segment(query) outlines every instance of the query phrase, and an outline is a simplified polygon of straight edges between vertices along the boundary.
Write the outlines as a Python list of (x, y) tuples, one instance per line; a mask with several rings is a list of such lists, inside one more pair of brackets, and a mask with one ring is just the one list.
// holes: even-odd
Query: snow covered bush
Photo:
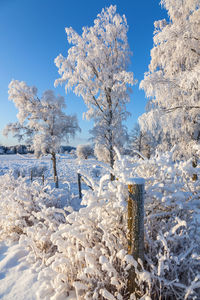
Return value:
[(45, 173), (48, 169), (46, 165), (37, 165), (33, 166), (29, 166), (31, 167), (23, 166), (19, 166), (12, 169), (11, 168), (12, 175), (16, 178), (20, 177), (18, 176), (25, 177), (31, 177), (29, 176), (36, 177), (40, 177), (45, 174)]
[(42, 205), (39, 211), (33, 211), (33, 216), (35, 219), (33, 225), (28, 227), (24, 228), (24, 234), (20, 236), (19, 242), (29, 250), (29, 254), (27, 259), (29, 263), (36, 264), (41, 269), (46, 262), (48, 258), (55, 254), (57, 247), (52, 243), (50, 238), (53, 233), (57, 231), (60, 224), (65, 222), (64, 214), (64, 210), (57, 208), (54, 206), (49, 207)]
[[(175, 163), (172, 162), (172, 152), (162, 155), (158, 155), (150, 160), (129, 159), (123, 156), (116, 162), (113, 172), (118, 180), (110, 183), (108, 175), (103, 176), (98, 184), (91, 181), (92, 190), (85, 192), (82, 203), (85, 207), (66, 216), (66, 220), (50, 238), (52, 243), (57, 249), (54, 255), (46, 260), (46, 267), (40, 273), (39, 278), (45, 281), (38, 292), (39, 299), (67, 299), (68, 296), (77, 299), (134, 299), (134, 295), (127, 295), (127, 283), (128, 271), (131, 266), (135, 268), (138, 288), (137, 293), (140, 299), (198, 299), (200, 292), (199, 262), (200, 256), (200, 227), (199, 182), (192, 182), (191, 175), (194, 171), (191, 165), (191, 161)], [(127, 242), (126, 238), (127, 226), (126, 202), (127, 194), (126, 182), (129, 177), (144, 177), (146, 181), (145, 208), (145, 258), (143, 263), (140, 261), (136, 262), (127, 252)], [(199, 172), (199, 168), (196, 168), (195, 172)]]
[(78, 145), (77, 148), (77, 152), (76, 150), (77, 156), (80, 159), (86, 159), (91, 156), (93, 156), (94, 151), (93, 150), (92, 146), (90, 145)]
[(109, 152), (107, 148), (101, 144), (96, 143), (95, 146), (94, 150), (94, 154), (98, 160), (106, 163), (109, 163), (110, 156)]
[(35, 177), (41, 177), (47, 170), (47, 166), (35, 166), (30, 169), (30, 172), (29, 175), (32, 171), (32, 176)]
[(126, 243), (126, 227), (123, 216), (125, 212), (125, 205), (121, 205), (124, 200), (123, 198), (126, 193), (123, 189), (123, 185), (117, 182), (108, 184), (108, 189), (104, 193), (101, 189), (103, 185), (103, 180), (107, 180), (110, 177), (106, 175), (100, 182), (100, 186), (95, 186), (91, 183), (94, 190), (86, 192), (83, 198), (82, 204), (87, 205), (78, 212), (73, 212), (66, 217), (66, 224), (61, 224), (58, 231), (51, 235), (51, 240), (58, 250), (53, 257), (49, 258), (46, 263), (47, 267), (41, 271), (39, 278), (44, 278), (44, 283), (38, 293), (38, 299), (57, 299), (58, 296), (64, 298), (73, 293), (77, 298), (82, 297), (85, 299), (99, 299), (103, 297), (106, 299), (115, 299), (114, 296), (118, 299), (123, 299), (122, 295), (125, 294), (127, 275), (126, 267), (127, 263), (126, 251), (124, 250)]
[[(137, 270), (138, 278), (138, 283), (141, 289), (139, 293), (148, 295), (153, 299), (197, 299), (200, 295), (200, 267), (199, 263), (200, 255), (200, 220), (199, 216), (200, 210), (199, 198), (200, 194), (199, 182), (192, 181), (192, 174), (195, 172), (200, 173), (200, 168), (193, 168), (190, 160), (173, 163), (173, 151), (160, 155), (157, 153), (155, 157), (150, 160), (142, 160), (129, 162), (125, 159), (120, 161), (116, 167), (119, 171), (127, 169), (126, 176), (140, 176), (146, 179), (145, 210), (145, 260), (141, 271)], [(121, 180), (124, 180), (124, 173), (121, 172)]]
[(37, 217), (37, 213), (41, 213), (44, 207), (49, 207), (53, 206), (58, 207), (60, 206), (60, 201), (62, 196), (62, 191), (59, 193), (46, 184), (44, 186), (39, 184), (36, 180), (30, 184), (27, 183), (27, 178), (20, 177), (16, 180), (10, 173), (0, 176), (0, 235), (2, 240), (4, 240), (8, 237), (15, 240), (18, 240), (21, 234), (25, 234), (28, 226), (29, 227), (33, 226), (36, 223), (38, 223)]

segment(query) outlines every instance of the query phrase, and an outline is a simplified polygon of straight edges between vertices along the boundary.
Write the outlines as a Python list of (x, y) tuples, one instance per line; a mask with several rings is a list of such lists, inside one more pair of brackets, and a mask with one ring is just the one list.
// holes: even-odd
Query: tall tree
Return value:
[(60, 96), (56, 97), (53, 91), (49, 90), (45, 91), (39, 100), (36, 87), (30, 87), (24, 82), (20, 82), (14, 79), (9, 85), (9, 99), (13, 101), (19, 111), (17, 115), (19, 122), (8, 124), (3, 131), (6, 136), (10, 131), (19, 141), (26, 139), (27, 143), (31, 144), (35, 154), (38, 157), (47, 153), (51, 154), (53, 166), (54, 178), (57, 188), (58, 186), (56, 160), (56, 154), (60, 148), (61, 142), (66, 141), (67, 143), (70, 137), (74, 137), (77, 130), (79, 130), (77, 119), (75, 115), (71, 116), (64, 114), (63, 109), (65, 108), (64, 97)]
[(126, 111), (126, 104), (129, 100), (128, 89), (133, 83), (133, 73), (127, 71), (129, 61), (130, 53), (127, 37), (128, 28), (126, 18), (116, 13), (116, 6), (111, 6), (103, 10), (94, 21), (94, 26), (90, 27), (83, 27), (82, 35), (77, 34), (73, 28), (66, 28), (68, 42), (73, 46), (69, 49), (67, 58), (60, 55), (55, 59), (56, 66), (58, 67), (61, 77), (55, 81), (55, 85), (66, 83), (66, 93), (68, 89), (73, 89), (76, 94), (81, 96), (89, 109), (85, 115), (87, 119), (93, 118), (95, 125), (95, 139), (96, 143), (103, 144), (107, 149), (109, 153), (109, 158), (110, 166), (113, 167), (114, 159), (114, 151), (113, 147), (117, 144), (116, 136), (124, 136), (124, 132), (122, 122), (127, 118), (128, 114)]
[(200, 121), (200, 34), (200, 0), (162, 0), (161, 4), (167, 9), (169, 17), (169, 21), (163, 20), (155, 22), (154, 42), (154, 46), (151, 52), (151, 60), (149, 68), (149, 72), (145, 74), (145, 79), (141, 82), (140, 87), (144, 89), (147, 95), (150, 99), (149, 110), (145, 114), (141, 116), (139, 122), (142, 129), (151, 131), (156, 138), (161, 137), (162, 147), (169, 148), (177, 143), (177, 153), (181, 156), (193, 156), (194, 145), (199, 143), (200, 137), (200, 129), (199, 125)]

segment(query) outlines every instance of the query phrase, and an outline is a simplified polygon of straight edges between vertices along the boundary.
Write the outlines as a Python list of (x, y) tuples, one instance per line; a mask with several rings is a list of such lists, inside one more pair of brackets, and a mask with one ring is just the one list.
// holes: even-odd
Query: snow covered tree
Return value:
[(150, 137), (146, 132), (142, 132), (138, 123), (136, 123), (131, 131), (129, 135), (129, 147), (131, 151), (132, 154), (136, 154), (137, 151), (142, 154), (148, 158), (150, 158), (151, 153), (152, 151), (153, 145), (152, 141)]
[(62, 140), (68, 142), (69, 137), (74, 137), (77, 130), (79, 130), (77, 119), (75, 115), (70, 116), (65, 114), (62, 110), (65, 108), (64, 97), (60, 96), (55, 96), (53, 91), (49, 90), (45, 91), (39, 100), (36, 87), (30, 87), (23, 81), (12, 80), (9, 86), (9, 99), (12, 100), (19, 111), (17, 115), (19, 122), (8, 124), (3, 131), (6, 136), (10, 132), (20, 141), (25, 138), (27, 143), (31, 143), (35, 154), (38, 157), (45, 154), (50, 153), (52, 157), (54, 176), (54, 180), (56, 183), (57, 188), (58, 186), (56, 162), (56, 153), (59, 151)]
[(82, 35), (80, 35), (71, 28), (66, 28), (66, 32), (68, 37), (68, 42), (73, 45), (69, 50), (66, 58), (60, 54), (54, 61), (59, 70), (60, 78), (55, 81), (55, 85), (66, 83), (66, 92), (70, 89), (74, 90), (75, 94), (82, 96), (83, 100), (89, 109), (85, 115), (86, 119), (93, 119), (95, 126), (95, 142), (102, 144), (108, 149), (110, 155), (109, 160), (110, 166), (113, 167), (114, 161), (114, 146), (118, 146), (118, 137), (124, 138), (124, 128), (121, 123), (127, 118), (128, 114), (126, 111), (126, 104), (129, 100), (128, 90), (133, 83), (133, 73), (127, 71), (129, 61), (130, 53), (127, 37), (128, 28), (126, 19), (124, 15), (122, 17), (116, 13), (116, 6), (111, 6), (103, 10), (94, 21), (94, 26), (90, 27), (83, 27)]
[(87, 144), (85, 145), (78, 145), (77, 147), (76, 154), (77, 152), (77, 157), (80, 159), (87, 159), (89, 157), (93, 156), (94, 152), (92, 145)]
[(154, 42), (154, 46), (151, 52), (151, 60), (149, 68), (149, 72), (145, 74), (145, 79), (141, 82), (140, 87), (144, 89), (147, 95), (150, 99), (149, 110), (139, 118), (139, 122), (142, 130), (150, 131), (157, 140), (161, 139), (161, 145), (162, 149), (168, 149), (176, 144), (178, 157), (190, 157), (195, 154), (194, 145), (199, 143), (200, 137), (200, 74), (200, 0), (162, 0), (161, 4), (167, 9), (169, 17), (169, 21), (163, 20), (155, 22)]

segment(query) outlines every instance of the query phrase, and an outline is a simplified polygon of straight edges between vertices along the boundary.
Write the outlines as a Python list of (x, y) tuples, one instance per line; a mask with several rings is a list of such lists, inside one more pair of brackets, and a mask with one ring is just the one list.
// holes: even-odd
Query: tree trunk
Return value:
[[(113, 170), (114, 162), (114, 157), (113, 142), (113, 138), (112, 125), (113, 117), (112, 102), (110, 92), (111, 94), (111, 90), (110, 88), (106, 95), (109, 109), (108, 122), (108, 130), (109, 148), (110, 162), (110, 166)], [(111, 172), (110, 177), (112, 182), (115, 178), (113, 174)]]
[(140, 131), (139, 138), (139, 145), (138, 149), (139, 148), (138, 150), (141, 154), (142, 148), (142, 137), (143, 137), (141, 132)]
[[(109, 146), (110, 162), (110, 166), (113, 170), (114, 162), (114, 153), (112, 141), (112, 133), (110, 130), (110, 141)], [(115, 177), (111, 172), (110, 177), (111, 181), (114, 181), (115, 179)]]
[(151, 146), (147, 145), (147, 157), (149, 160), (151, 155), (150, 152), (150, 147)]
[(56, 161), (56, 156), (55, 152), (53, 152), (51, 153), (52, 157), (51, 160), (52, 158), (53, 167), (54, 177), (55, 187), (58, 188), (58, 178), (57, 174)]

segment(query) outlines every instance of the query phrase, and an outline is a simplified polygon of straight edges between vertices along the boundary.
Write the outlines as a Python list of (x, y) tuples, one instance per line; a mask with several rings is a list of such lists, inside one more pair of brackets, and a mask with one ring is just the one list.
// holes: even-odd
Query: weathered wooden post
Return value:
[(57, 170), (56, 157), (56, 153), (54, 152), (52, 152), (51, 155), (52, 156), (51, 159), (53, 163), (54, 180), (55, 184), (55, 188), (58, 188), (59, 187), (58, 180)]
[(79, 199), (83, 198), (82, 197), (81, 183), (81, 174), (80, 173), (76, 173), (78, 174), (78, 183), (79, 195)]
[(42, 174), (42, 182), (44, 186), (44, 174)]
[(30, 177), (31, 183), (33, 180), (33, 172), (31, 168)]
[(55, 179), (55, 187), (58, 188), (59, 187), (58, 176), (56, 174)]
[[(128, 240), (128, 254), (133, 256), (133, 257), (137, 262), (139, 257), (143, 262), (144, 258), (144, 182), (145, 182), (143, 178), (130, 178), (127, 183), (128, 185), (128, 190), (129, 194), (128, 199), (128, 232), (127, 236)], [(135, 281), (136, 277), (134, 266), (129, 270), (128, 287), (128, 293), (130, 294), (137, 291), (137, 285)], [(136, 293), (135, 295), (136, 299), (140, 297)]]

